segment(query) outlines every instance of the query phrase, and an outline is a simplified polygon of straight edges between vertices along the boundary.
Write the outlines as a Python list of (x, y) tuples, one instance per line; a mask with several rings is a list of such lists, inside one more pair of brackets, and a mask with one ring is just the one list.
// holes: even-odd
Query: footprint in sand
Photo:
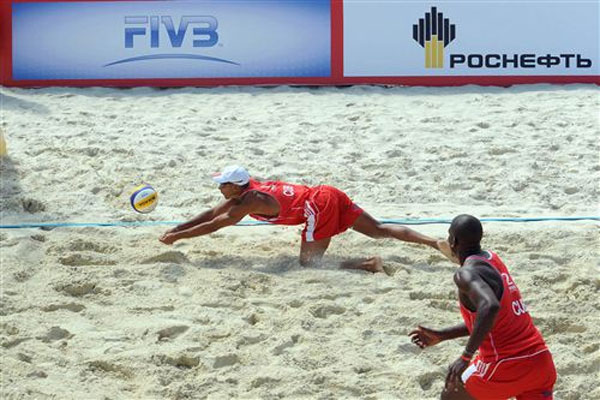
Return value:
[(269, 385), (271, 387), (275, 387), (279, 386), (279, 383), (282, 379), (265, 376), (261, 377), (259, 377), (251, 381), (251, 387), (253, 388), (257, 388), (261, 387), (265, 385)]
[(76, 253), (60, 257), (59, 258), (59, 263), (66, 266), (80, 266), (103, 265), (116, 265), (118, 262), (112, 259), (94, 254)]
[(232, 366), (239, 363), (241, 361), (240, 360), (237, 354), (233, 353), (229, 354), (215, 357), (212, 366), (215, 369), (224, 368), (222, 367)]
[(69, 339), (75, 336), (67, 330), (59, 327), (55, 326), (48, 331), (46, 335), (35, 337), (44, 342), (51, 342), (64, 339)]
[(200, 364), (200, 358), (195, 356), (186, 355), (169, 356), (167, 355), (152, 356), (153, 361), (160, 365), (165, 364), (173, 366), (179, 368), (183, 368), (188, 369), (196, 367)]
[(24, 282), (28, 280), (32, 277), (34, 273), (32, 271), (22, 270), (14, 273), (13, 272), (13, 277), (15, 281), (20, 283)]
[(246, 346), (256, 344), (262, 342), (268, 338), (267, 334), (261, 333), (257, 333), (259, 334), (242, 334), (242, 335), (237, 341), (237, 346), (235, 347), (239, 348), (243, 346)]
[(43, 371), (34, 371), (28, 374), (27, 375), (28, 378), (47, 378), (47, 373)]
[(38, 200), (30, 198), (25, 198), (21, 199), (21, 204), (24, 210), (29, 213), (35, 213), (42, 212), (46, 210), (46, 207), (44, 203)]
[(292, 335), (290, 339), (285, 341), (274, 348), (273, 348), (272, 352), (274, 355), (278, 355), (282, 354), (285, 350), (292, 347), (299, 342), (301, 336), (297, 334), (293, 335)]
[(178, 279), (184, 277), (186, 273), (184, 268), (179, 265), (173, 264), (175, 265), (168, 265), (161, 267), (160, 274), (163, 279), (168, 282), (174, 283), (178, 281)]
[(446, 293), (435, 292), (437, 293), (431, 293), (419, 291), (414, 291), (409, 293), (410, 300), (426, 300), (424, 299), (431, 300), (454, 300), (455, 296), (454, 290)]
[(572, 186), (564, 188), (564, 192), (565, 194), (570, 195), (578, 193), (580, 190), (580, 188), (578, 187)]
[(443, 373), (437, 372), (427, 372), (417, 377), (417, 380), (422, 389), (426, 391), (430, 389), (435, 381), (438, 380), (442, 381), (444, 377)]
[(558, 318), (552, 317), (548, 318), (539, 317), (535, 318), (535, 323), (541, 331), (546, 332), (545, 335), (549, 336), (560, 333), (583, 333), (587, 331), (587, 327), (581, 324), (574, 323), (573, 321), (570, 321), (566, 318)]
[(152, 257), (151, 257), (141, 261), (141, 264), (166, 263), (180, 264), (189, 263), (189, 260), (185, 254), (179, 251), (168, 251)]
[(45, 312), (52, 312), (60, 310), (67, 310), (73, 312), (79, 312), (86, 308), (85, 307), (85, 306), (81, 304), (73, 303), (70, 303), (66, 304), (51, 304), (47, 306), (42, 307), (41, 310)]
[(158, 341), (162, 341), (171, 340), (176, 338), (187, 331), (189, 328), (189, 326), (183, 325), (177, 325), (162, 329), (157, 332), (158, 337)]
[(54, 289), (57, 291), (61, 291), (71, 296), (75, 297), (79, 297), (84, 296), (91, 293), (96, 294), (100, 291), (96, 284), (91, 282), (79, 282), (75, 283), (56, 286)]
[(448, 311), (452, 312), (456, 311), (456, 301), (454, 300), (430, 300), (428, 304), (428, 307), (430, 307), (438, 309), (444, 311)]
[(82, 239), (76, 239), (66, 244), (61, 250), (72, 251), (90, 251), (103, 254), (108, 254), (117, 252), (118, 248), (114, 246), (108, 244), (102, 243), (95, 241), (89, 241)]
[(324, 319), (332, 315), (340, 315), (346, 312), (346, 308), (339, 305), (333, 304), (327, 304), (323, 305), (316, 305), (311, 307), (309, 311), (314, 317), (318, 318), (322, 318)]
[(96, 360), (88, 363), (88, 368), (93, 372), (99, 372), (110, 373), (124, 379), (130, 379), (134, 376), (133, 372), (129, 369), (125, 367), (118, 364), (107, 361), (101, 360)]
[(6, 349), (9, 349), (17, 346), (22, 343), (31, 339), (32, 338), (25, 337), (21, 337), (23, 338), (18, 338), (13, 340), (7, 341), (2, 342), (1, 346)]

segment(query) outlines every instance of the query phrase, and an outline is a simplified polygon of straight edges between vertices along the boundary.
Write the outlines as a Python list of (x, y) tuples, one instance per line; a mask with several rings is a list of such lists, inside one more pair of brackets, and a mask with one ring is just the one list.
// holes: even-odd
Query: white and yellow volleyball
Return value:
[(133, 191), (130, 197), (130, 202), (132, 207), (136, 212), (145, 214), (149, 213), (155, 209), (158, 203), (158, 194), (155, 189), (151, 186), (147, 184), (142, 184), (144, 185), (137, 186)]

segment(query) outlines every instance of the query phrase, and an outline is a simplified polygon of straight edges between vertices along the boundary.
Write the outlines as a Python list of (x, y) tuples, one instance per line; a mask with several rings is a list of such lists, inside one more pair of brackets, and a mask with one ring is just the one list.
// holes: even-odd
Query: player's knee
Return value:
[(299, 259), (299, 264), (303, 267), (316, 267), (320, 265), (321, 258), (320, 257), (310, 256), (300, 256)]
[(441, 400), (474, 400), (464, 388), (462, 385), (456, 388), (452, 387), (451, 388), (442, 390), (440, 397)]
[(440, 400), (455, 400), (459, 399), (454, 395), (456, 394), (447, 390), (443, 390), (441, 393), (440, 398)]
[(303, 267), (310, 267), (315, 265), (315, 261), (313, 257), (307, 256), (300, 256), (299, 259), (299, 264)]
[(300, 257), (299, 260), (299, 264), (303, 267), (308, 267), (310, 265), (310, 261), (309, 259), (304, 257)]

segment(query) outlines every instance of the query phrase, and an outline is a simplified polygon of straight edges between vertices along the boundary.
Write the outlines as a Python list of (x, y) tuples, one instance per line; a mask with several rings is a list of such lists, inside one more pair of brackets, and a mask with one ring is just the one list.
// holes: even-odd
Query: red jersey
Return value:
[[(500, 308), (493, 325), (479, 348), (479, 357), (484, 363), (497, 361), (509, 357), (520, 355), (532, 354), (541, 350), (546, 349), (546, 345), (539, 331), (534, 325), (526, 307), (522, 300), (519, 290), (510, 275), (506, 267), (497, 254), (487, 251), (490, 257), (470, 256), (465, 261), (473, 259), (484, 261), (498, 271), (502, 279), (503, 287), (503, 293), (500, 302)], [(476, 313), (469, 310), (459, 301), (462, 316), (469, 332), (472, 333)]]
[(275, 217), (271, 217), (254, 214), (249, 215), (255, 219), (269, 222), (274, 224), (289, 225), (297, 225), (307, 222), (307, 217), (305, 214), (305, 204), (312, 192), (312, 188), (302, 185), (291, 184), (278, 181), (268, 181), (260, 182), (250, 178), (248, 187), (243, 193), (254, 191), (264, 193), (272, 197), (279, 203), (280, 207), (279, 215)]

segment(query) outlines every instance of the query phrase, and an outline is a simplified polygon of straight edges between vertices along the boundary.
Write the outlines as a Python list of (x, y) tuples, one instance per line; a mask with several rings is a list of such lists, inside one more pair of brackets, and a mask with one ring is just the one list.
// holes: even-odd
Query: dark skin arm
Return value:
[[(476, 310), (476, 317), (472, 332), (467, 343), (464, 354), (471, 357), (479, 347), (487, 334), (492, 328), (497, 314), (500, 308), (500, 303), (493, 290), (481, 277), (476, 271), (478, 261), (458, 269), (454, 276), (454, 280), (459, 290), (459, 296), (467, 299)], [(460, 376), (470, 362), (459, 357), (455, 362), (450, 365), (446, 381), (446, 387), (454, 385), (461, 385)], [(485, 268), (488, 266), (484, 264), (481, 268)]]
[(458, 325), (438, 330), (424, 327), (420, 325), (414, 330), (409, 333), (412, 342), (421, 348), (430, 347), (435, 345), (443, 341), (462, 337), (469, 336), (468, 330), (465, 324), (463, 323)]

